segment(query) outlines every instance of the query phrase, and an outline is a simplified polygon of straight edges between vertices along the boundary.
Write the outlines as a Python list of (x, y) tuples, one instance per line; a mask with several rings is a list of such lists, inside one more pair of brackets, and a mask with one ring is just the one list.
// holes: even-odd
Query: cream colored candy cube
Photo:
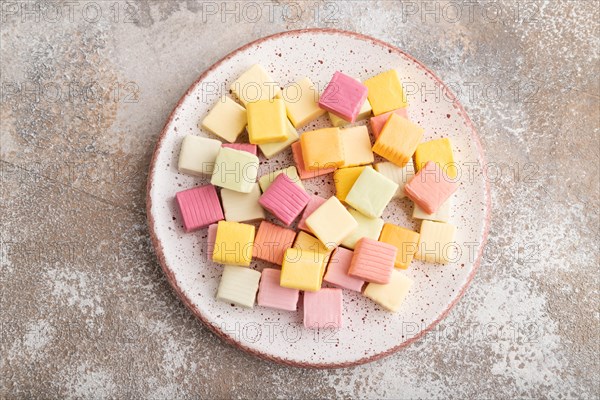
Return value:
[(265, 219), (265, 211), (259, 203), (258, 201), (261, 195), (261, 191), (258, 184), (254, 184), (252, 190), (248, 193), (243, 193), (227, 189), (221, 189), (221, 198), (223, 206), (225, 218), (228, 221), (242, 222), (247, 221), (251, 221), (261, 219)]
[(337, 247), (345, 237), (349, 235), (358, 225), (357, 221), (353, 217), (337, 198), (333, 196), (326, 201), (305, 220), (306, 224), (319, 240), (329, 249)]
[(365, 289), (364, 294), (367, 298), (369, 298), (389, 311), (394, 312), (398, 311), (401, 305), (408, 294), (413, 284), (413, 281), (402, 273), (396, 270), (393, 270), (391, 275), (390, 282), (386, 284), (369, 283)]
[(348, 211), (357, 222), (358, 226), (348, 235), (342, 240), (341, 245), (350, 249), (354, 249), (357, 241), (364, 237), (370, 238), (377, 241), (382, 230), (384, 223), (383, 219), (379, 218), (372, 218), (365, 216), (361, 213), (353, 209), (349, 209)]
[[(358, 121), (364, 120), (370, 117), (372, 113), (372, 108), (370, 102), (366, 98), (360, 110), (355, 122)], [(331, 122), (333, 126), (338, 127), (342, 127), (351, 123), (331, 113), (328, 113)]]
[(208, 175), (213, 173), (216, 158), (221, 148), (221, 142), (217, 140), (193, 135), (186, 135), (182, 142), (178, 160), (178, 169), (180, 173), (197, 176)]
[(297, 170), (295, 166), (290, 166), (280, 170), (270, 172), (264, 175), (259, 178), (259, 184), (262, 191), (264, 193), (274, 181), (276, 177), (283, 173), (288, 176), (291, 180), (301, 188), (304, 189), (304, 187), (300, 178)]
[(221, 147), (216, 159), (213, 173), (211, 179), (211, 184), (224, 188), (243, 193), (250, 193), (255, 185), (258, 172), (259, 160), (257, 156), (248, 152), (225, 147)]
[(291, 146), (295, 142), (299, 140), (299, 136), (296, 130), (290, 121), (286, 121), (286, 125), (288, 136), (286, 140), (281, 142), (275, 142), (271, 143), (259, 144), (258, 146), (265, 157), (268, 159), (278, 154), (282, 151)]
[(247, 308), (253, 308), (258, 290), (261, 272), (245, 267), (229, 265), (224, 265), (223, 272), (216, 296), (218, 300), (230, 303)]
[(453, 259), (455, 248), (453, 243), (456, 229), (453, 225), (446, 223), (423, 220), (421, 227), (418, 248), (415, 254), (416, 259), (422, 260), (430, 262), (446, 264)]
[(245, 105), (250, 102), (255, 102), (259, 100), (269, 100), (275, 97), (280, 97), (281, 91), (278, 83), (274, 81), (264, 68), (260, 64), (256, 64), (241, 75), (232, 84), (230, 88), (237, 98)]
[(343, 145), (344, 157), (344, 163), (341, 168), (371, 164), (374, 160), (374, 156), (371, 147), (372, 147), (367, 127), (363, 125), (364, 126), (359, 126), (342, 129), (340, 130), (340, 134)]
[(413, 218), (418, 219), (435, 221), (440, 222), (448, 222), (450, 217), (451, 202), (451, 198), (450, 198), (444, 202), (435, 213), (431, 214), (427, 213), (423, 210), (416, 204), (414, 204), (413, 214)]
[(288, 118), (297, 129), (301, 128), (325, 113), (326, 111), (318, 106), (319, 94), (311, 80), (306, 77), (286, 87), (282, 93), (282, 97), (285, 103)]
[(390, 162), (381, 162), (374, 165), (375, 169), (383, 175), (398, 184), (398, 188), (393, 198), (401, 198), (406, 197), (404, 190), (404, 186), (415, 176), (414, 165), (411, 163), (407, 163), (404, 167), (400, 167)]
[(247, 124), (247, 114), (245, 108), (240, 105), (228, 96), (223, 96), (214, 105), (202, 122), (202, 127), (216, 135), (231, 143), (235, 142), (238, 137), (244, 130)]

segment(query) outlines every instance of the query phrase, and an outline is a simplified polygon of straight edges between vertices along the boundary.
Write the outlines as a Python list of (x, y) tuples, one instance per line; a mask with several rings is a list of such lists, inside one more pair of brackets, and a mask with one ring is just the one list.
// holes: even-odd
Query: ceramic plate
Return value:
[[(224, 340), (258, 356), (291, 365), (310, 367), (342, 367), (371, 361), (396, 351), (423, 335), (445, 316), (465, 291), (477, 270), (486, 238), (489, 219), (489, 192), (483, 172), (483, 152), (477, 135), (463, 108), (440, 80), (423, 65), (399, 49), (378, 40), (351, 32), (319, 29), (285, 32), (255, 41), (231, 53), (204, 72), (179, 101), (160, 135), (150, 168), (147, 192), (147, 210), (151, 236), (160, 263), (174, 289), (190, 310)], [(176, 192), (209, 182), (209, 178), (197, 178), (179, 174), (176, 167), (181, 140), (187, 134), (213, 137), (198, 126), (221, 93), (227, 93), (230, 83), (254, 63), (261, 63), (282, 86), (307, 75), (322, 90), (336, 69), (362, 80), (392, 68), (399, 70), (408, 95), (410, 119), (425, 128), (425, 140), (448, 136), (452, 141), (456, 160), (461, 171), (460, 188), (454, 195), (450, 223), (457, 225), (455, 261), (445, 266), (414, 261), (405, 273), (416, 282), (398, 313), (386, 312), (359, 293), (344, 290), (343, 330), (307, 330), (302, 327), (302, 298), (297, 312), (284, 312), (256, 306), (251, 311), (214, 300), (222, 268), (206, 258), (206, 229), (190, 234), (185, 233), (173, 198)], [(419, 231), (420, 222), (412, 219), (412, 203), (406, 199), (394, 199), (383, 215), (384, 220)], [(326, 175), (303, 182), (308, 191), (326, 197), (333, 194), (332, 175)], [(290, 149), (268, 161), (261, 156), (261, 173), (293, 165)], [(301, 131), (329, 126), (328, 116), (323, 116)], [(254, 260), (251, 267), (259, 270), (272, 265)]]

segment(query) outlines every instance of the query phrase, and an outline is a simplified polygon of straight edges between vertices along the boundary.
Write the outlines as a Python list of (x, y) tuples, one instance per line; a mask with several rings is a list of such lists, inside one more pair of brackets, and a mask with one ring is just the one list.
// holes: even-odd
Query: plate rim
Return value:
[(200, 74), (198, 78), (192, 83), (173, 108), (162, 129), (156, 142), (149, 167), (146, 189), (146, 214), (149, 232), (155, 253), (161, 267), (170, 285), (180, 299), (196, 318), (200, 319), (207, 328), (227, 343), (259, 358), (294, 367), (322, 369), (343, 368), (365, 364), (386, 357), (415, 342), (430, 331), (445, 318), (463, 296), (470, 285), (481, 264), (484, 249), (486, 245), (488, 236), (491, 216), (491, 200), (490, 187), (485, 168), (482, 168), (485, 186), (484, 191), (486, 208), (485, 212), (484, 229), (481, 245), (471, 271), (465, 283), (459, 290), (457, 295), (433, 322), (413, 337), (385, 351), (352, 361), (337, 363), (315, 363), (290, 360), (269, 354), (250, 348), (228, 336), (217, 326), (211, 324), (184, 293), (177, 283), (174, 272), (167, 265), (162, 244), (156, 233), (154, 217), (152, 213), (152, 199), (150, 193), (154, 183), (153, 179), (158, 152), (167, 133), (168, 129), (181, 105), (196, 88), (199, 83), (210, 73), (230, 58), (252, 46), (284, 36), (291, 36), (314, 33), (335, 34), (372, 42), (410, 59), (434, 79), (445, 91), (471, 131), (471, 136), (475, 143), (478, 152), (480, 166), (484, 167), (486, 163), (485, 152), (478, 132), (459, 100), (443, 81), (421, 62), (399, 48), (379, 39), (356, 32), (332, 28), (308, 28), (303, 29), (284, 31), (269, 35), (250, 42), (232, 51), (214, 63)]

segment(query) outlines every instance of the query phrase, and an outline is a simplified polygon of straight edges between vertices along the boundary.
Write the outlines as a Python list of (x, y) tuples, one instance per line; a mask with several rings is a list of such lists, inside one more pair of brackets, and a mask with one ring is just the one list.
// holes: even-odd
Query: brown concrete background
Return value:
[[(262, 14), (241, 2), (157, 1), (77, 1), (48, 4), (2, 1), (0, 37), (1, 117), (1, 327), (0, 398), (60, 397), (89, 398), (293, 397), (488, 398), (599, 398), (599, 153), (599, 7), (594, 1), (503, 1), (498, 3), (358, 1), (340, 2), (256, 2)], [(224, 344), (191, 316), (168, 286), (150, 246), (144, 210), (146, 173), (155, 140), (171, 110), (189, 85), (206, 68), (227, 53), (252, 40), (284, 30), (318, 26), (353, 30), (388, 41), (420, 59), (454, 88), (480, 132), (490, 165), (494, 215), (485, 259), (470, 289), (444, 322), (422, 340), (391, 357), (357, 368), (327, 371), (294, 369), (264, 362)]]

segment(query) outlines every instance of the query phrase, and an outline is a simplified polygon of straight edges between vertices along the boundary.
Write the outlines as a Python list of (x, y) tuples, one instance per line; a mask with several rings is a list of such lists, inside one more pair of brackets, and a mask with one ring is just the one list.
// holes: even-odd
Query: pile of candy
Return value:
[[(424, 129), (408, 119), (406, 103), (397, 71), (389, 70), (362, 82), (337, 71), (321, 95), (308, 77), (295, 82), (297, 96), (289, 99), (260, 65), (254, 65), (232, 84), (231, 91), (239, 101), (224, 95), (202, 120), (202, 127), (228, 142), (194, 135), (185, 136), (181, 145), (178, 168), (181, 173), (198, 176), (211, 175), (211, 184), (180, 191), (176, 196), (185, 232), (192, 232), (208, 226), (208, 255), (216, 263), (225, 265), (216, 297), (223, 301), (250, 308), (254, 305), (296, 311), (300, 291), (304, 292), (304, 325), (309, 328), (338, 328), (342, 326), (343, 289), (360, 292), (389, 311), (397, 311), (414, 283), (399, 270), (408, 268), (413, 258), (434, 262), (448, 263), (447, 247), (454, 239), (455, 226), (448, 224), (451, 196), (458, 186), (451, 144), (447, 137), (422, 143)], [(423, 220), (419, 233), (384, 221), (381, 217), (390, 200), (407, 196), (415, 203), (413, 217)], [(267, 160), (290, 147), (295, 165), (258, 177), (259, 165), (257, 146)], [(326, 174), (333, 174), (336, 194), (328, 199), (306, 193), (302, 181)], [(300, 136), (297, 131), (327, 112), (333, 127), (303, 132)], [(252, 259), (263, 260), (278, 267), (256, 270), (250, 267)], [(345, 126), (367, 118), (375, 141), (373, 145), (367, 125)], [(246, 128), (250, 143), (234, 143)], [(267, 214), (271, 214), (280, 225), (266, 221)], [(374, 153), (387, 160), (376, 163)], [(289, 228), (299, 218), (297, 230)], [(261, 221), (257, 228), (248, 221)]]

